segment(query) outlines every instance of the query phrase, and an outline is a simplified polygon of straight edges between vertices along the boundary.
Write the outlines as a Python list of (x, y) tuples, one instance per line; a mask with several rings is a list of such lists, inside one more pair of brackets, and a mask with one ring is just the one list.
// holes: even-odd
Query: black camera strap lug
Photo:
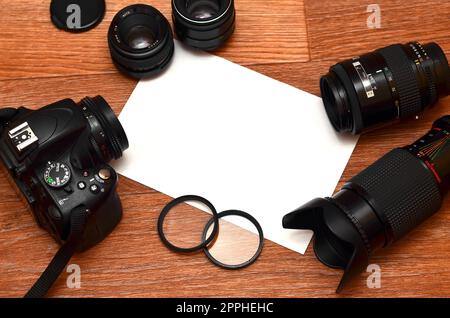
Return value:
[(72, 210), (70, 224), (70, 233), (67, 240), (60, 248), (54, 257), (40, 277), (24, 297), (27, 298), (41, 298), (45, 296), (62, 272), (73, 255), (76, 251), (81, 241), (86, 225), (87, 218), (89, 214), (89, 210), (82, 206)]
[(4, 127), (18, 112), (18, 110), (14, 108), (4, 108), (0, 109), (0, 134), (1, 134)]

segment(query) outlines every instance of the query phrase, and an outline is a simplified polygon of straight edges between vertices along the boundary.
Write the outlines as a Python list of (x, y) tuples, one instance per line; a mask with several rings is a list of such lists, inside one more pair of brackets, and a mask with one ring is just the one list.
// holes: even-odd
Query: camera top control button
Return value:
[(82, 181), (79, 181), (77, 185), (78, 189), (83, 190), (86, 188), (86, 183)]
[(100, 187), (98, 185), (94, 184), (93, 183), (90, 187), (90, 191), (95, 194), (98, 194), (96, 193), (100, 192)]
[(105, 169), (100, 169), (98, 173), (99, 178), (105, 181), (110, 179), (111, 177), (111, 173), (110, 169), (104, 168)]

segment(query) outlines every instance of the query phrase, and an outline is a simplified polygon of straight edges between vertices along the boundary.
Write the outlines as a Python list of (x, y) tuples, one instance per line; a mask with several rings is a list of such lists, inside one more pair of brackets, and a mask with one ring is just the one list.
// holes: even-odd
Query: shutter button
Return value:
[(101, 177), (99, 178), (105, 181), (110, 179), (111, 177), (111, 171), (108, 169), (102, 169), (98, 172), (98, 176)]

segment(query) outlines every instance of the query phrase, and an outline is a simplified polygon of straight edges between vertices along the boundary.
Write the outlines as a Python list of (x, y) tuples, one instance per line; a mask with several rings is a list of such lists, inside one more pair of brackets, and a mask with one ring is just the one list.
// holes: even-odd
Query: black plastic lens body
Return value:
[(438, 102), (439, 98), (450, 95), (450, 68), (445, 55), (440, 47), (435, 43), (426, 44), (422, 46), (418, 43), (409, 43), (405, 45), (398, 44), (386, 47), (364, 55), (341, 62), (331, 67), (329, 73), (322, 77), (320, 83), (321, 93), (328, 116), (334, 128), (340, 132), (349, 132), (356, 134), (372, 129), (395, 120), (414, 116)]
[(172, 59), (174, 51), (173, 35), (168, 21), (158, 10), (150, 6), (141, 4), (137, 4), (125, 8), (118, 12), (114, 18), (109, 29), (108, 36), (108, 41), (112, 58), (118, 69), (127, 75), (139, 79), (153, 76), (163, 71)]
[(319, 260), (329, 267), (345, 269), (344, 275), (338, 288), (338, 292), (349, 279), (364, 270), (367, 266), (371, 255), (377, 250), (387, 246), (403, 236), (440, 209), (443, 197), (448, 191), (450, 179), (450, 116), (445, 116), (435, 122), (431, 131), (411, 145), (393, 150), (346, 183), (342, 189), (330, 198), (320, 198), (309, 202), (300, 208), (284, 217), (283, 224), (284, 228), (303, 229), (312, 229), (315, 235), (314, 250)]
[(112, 160), (121, 158), (123, 153), (129, 146), (128, 139), (122, 126), (109, 105), (100, 95), (93, 98), (86, 97), (79, 103), (83, 110), (83, 113), (91, 128), (91, 132), (92, 140), (102, 159), (107, 162)]
[(235, 28), (235, 13), (234, 0), (172, 0), (172, 15), (175, 31), (179, 39), (190, 46), (204, 50), (210, 51), (216, 49), (224, 44), (230, 37), (233, 33)]

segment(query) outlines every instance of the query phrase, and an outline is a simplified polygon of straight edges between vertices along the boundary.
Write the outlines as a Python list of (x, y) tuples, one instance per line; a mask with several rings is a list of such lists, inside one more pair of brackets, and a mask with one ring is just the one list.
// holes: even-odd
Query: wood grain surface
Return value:
[[(70, 263), (80, 265), (82, 272), (82, 288), (69, 290), (66, 286), (67, 273), (63, 273), (49, 295), (56, 297), (212, 297), (216, 296), (275, 297), (375, 297), (450, 296), (450, 199), (446, 199), (440, 212), (394, 245), (376, 255), (371, 262), (382, 266), (382, 284), (381, 289), (369, 289), (366, 285), (367, 273), (363, 273), (348, 286), (340, 296), (333, 293), (343, 272), (327, 268), (317, 261), (311, 248), (302, 256), (268, 241), (260, 259), (253, 266), (237, 271), (228, 271), (215, 267), (201, 254), (185, 256), (172, 253), (164, 247), (157, 236), (156, 221), (160, 211), (170, 198), (162, 194), (122, 177), (119, 186), (119, 193), (123, 202), (124, 218), (118, 227), (105, 241), (86, 252), (75, 256)], [(236, 32), (231, 41), (216, 54), (314, 94), (319, 94), (318, 79), (333, 64), (339, 60), (372, 50), (387, 44), (414, 40), (438, 42), (450, 58), (450, 2), (433, 0), (376, 0), (382, 11), (382, 29), (368, 29), (366, 7), (375, 1), (327, 0), (318, 1), (282, 0), (236, 0), (238, 19)], [(137, 82), (119, 74), (112, 65), (107, 47), (106, 32), (114, 14), (131, 1), (107, 0), (107, 13), (104, 20), (97, 28), (83, 34), (72, 34), (55, 29), (49, 19), (49, 0), (0, 0), (0, 107), (25, 105), (34, 109), (66, 97), (78, 100), (87, 95), (104, 95), (118, 115)], [(58, 247), (45, 231), (38, 228), (24, 203), (6, 178), (6, 171), (2, 168), (0, 172), (0, 297), (20, 297), (25, 293), (46, 266)], [(362, 136), (338, 186), (394, 147), (410, 143), (427, 131), (434, 119), (450, 111), (450, 98), (445, 98), (435, 107), (422, 115), (419, 120), (408, 120), (375, 132)], [(149, 2), (170, 18), (170, 0), (154, 0)], [(276, 187), (272, 191), (284, 191)]]

